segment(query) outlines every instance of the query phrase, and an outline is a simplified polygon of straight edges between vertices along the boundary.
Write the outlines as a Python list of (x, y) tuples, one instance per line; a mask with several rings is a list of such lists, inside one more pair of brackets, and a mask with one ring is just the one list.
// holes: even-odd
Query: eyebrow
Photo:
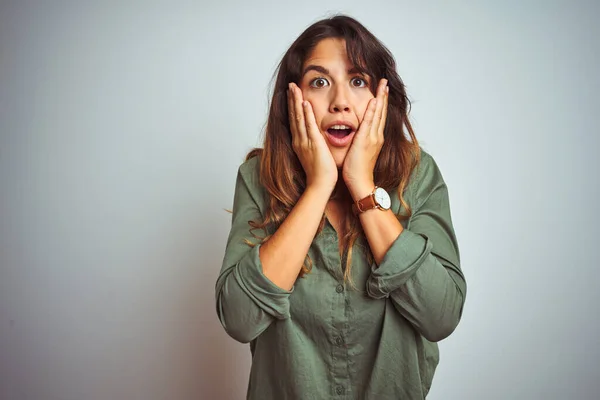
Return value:
[[(307, 73), (312, 70), (328, 75), (331, 75), (329, 70), (321, 66), (311, 64), (306, 67), (303, 72), (302, 75), (303, 77)], [(350, 74), (356, 73), (360, 73), (360, 71), (355, 67), (350, 68), (347, 73)]]

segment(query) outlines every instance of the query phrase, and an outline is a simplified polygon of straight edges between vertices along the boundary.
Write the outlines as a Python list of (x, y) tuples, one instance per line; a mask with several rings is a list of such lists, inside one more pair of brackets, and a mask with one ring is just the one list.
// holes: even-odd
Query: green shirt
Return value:
[[(235, 190), (231, 228), (221, 269), (216, 285), (217, 314), (227, 333), (237, 341), (250, 344), (252, 359), (247, 398), (261, 400), (308, 399), (424, 399), (430, 388), (439, 357), (437, 342), (447, 337), (456, 327), (461, 316), (466, 293), (466, 282), (460, 267), (458, 246), (451, 220), (447, 187), (432, 156), (421, 149), (421, 163), (413, 170), (404, 198), (412, 207), (413, 213), (379, 265), (368, 265), (365, 249), (368, 243), (360, 237), (355, 244), (352, 258), (353, 278), (358, 292), (343, 282), (337, 233), (328, 221), (313, 241), (309, 250), (313, 265), (311, 272), (298, 280), (290, 291), (278, 287), (263, 274), (259, 253), (260, 244), (252, 248), (243, 242), (244, 238), (256, 243), (249, 230), (248, 220), (262, 221), (267, 205), (265, 191), (259, 181), (257, 156), (239, 166)], [(396, 214), (400, 207), (397, 191), (391, 191), (392, 209)]]

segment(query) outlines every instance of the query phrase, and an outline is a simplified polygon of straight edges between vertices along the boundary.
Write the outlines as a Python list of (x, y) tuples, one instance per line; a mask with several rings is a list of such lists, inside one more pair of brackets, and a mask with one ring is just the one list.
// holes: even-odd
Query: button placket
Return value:
[[(347, 328), (347, 316), (345, 311), (346, 303), (346, 297), (343, 293), (346, 291), (344, 279), (339, 274), (343, 269), (347, 255), (345, 250), (340, 259), (338, 247), (338, 242), (337, 235), (334, 239), (335, 244), (336, 266), (337, 270), (335, 276), (339, 276), (335, 288), (336, 294), (332, 294), (334, 307), (334, 318), (332, 319), (331, 334), (332, 346), (331, 350), (332, 360), (331, 373), (333, 378), (333, 382), (331, 395), (337, 398), (344, 398), (347, 394), (345, 385), (348, 384), (348, 355), (345, 346), (344, 333)], [(332, 247), (332, 258), (334, 257), (333, 253), (334, 249)]]

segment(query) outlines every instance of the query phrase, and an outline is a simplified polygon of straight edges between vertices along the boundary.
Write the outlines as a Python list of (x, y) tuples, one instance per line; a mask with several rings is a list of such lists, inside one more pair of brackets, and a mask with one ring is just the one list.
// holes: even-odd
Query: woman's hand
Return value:
[(317, 125), (311, 104), (303, 99), (301, 90), (294, 83), (290, 83), (288, 91), (288, 103), (289, 119), (292, 136), (292, 146), (300, 161), (306, 174), (307, 182), (307, 187), (318, 187), (333, 191), (338, 178), (338, 173), (336, 164), (324, 138)]
[(371, 193), (374, 187), (374, 168), (384, 142), (384, 129), (386, 121), (388, 104), (388, 96), (389, 90), (386, 79), (382, 79), (379, 83), (375, 98), (370, 100), (359, 128), (354, 137), (350, 148), (345, 158), (343, 166), (343, 178), (350, 193), (355, 201), (359, 200)]

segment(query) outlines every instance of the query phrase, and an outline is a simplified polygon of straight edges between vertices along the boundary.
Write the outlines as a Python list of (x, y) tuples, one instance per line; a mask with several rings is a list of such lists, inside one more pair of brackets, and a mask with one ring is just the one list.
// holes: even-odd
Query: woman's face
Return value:
[[(342, 168), (344, 160), (352, 142), (354, 135), (363, 119), (369, 100), (374, 97), (370, 90), (370, 77), (358, 73), (347, 57), (345, 39), (329, 38), (320, 41), (315, 47), (302, 66), (303, 75), (298, 86), (302, 89), (303, 98), (311, 103), (320, 132), (324, 136), (338, 168)], [(350, 133), (340, 130), (336, 131), (329, 129), (334, 125), (347, 125), (350, 129)]]

